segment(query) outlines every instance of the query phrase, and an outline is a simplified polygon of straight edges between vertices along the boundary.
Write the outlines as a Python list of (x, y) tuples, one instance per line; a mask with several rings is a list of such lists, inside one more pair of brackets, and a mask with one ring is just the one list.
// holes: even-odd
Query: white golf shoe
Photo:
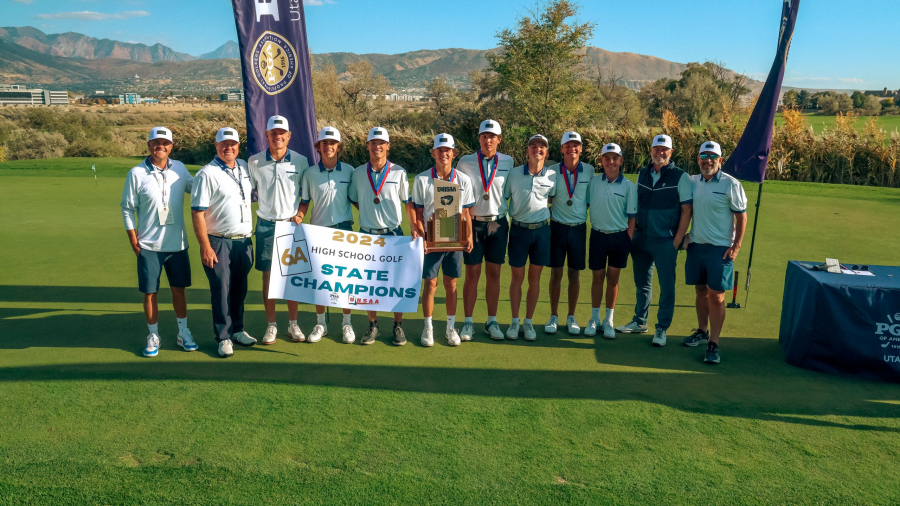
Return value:
[(592, 337), (596, 335), (598, 331), (598, 327), (600, 327), (600, 322), (592, 317), (584, 330), (584, 335), (588, 337)]
[(262, 339), (262, 345), (271, 345), (275, 344), (277, 336), (277, 326), (267, 326), (265, 333)]
[(147, 336), (147, 344), (142, 354), (146, 357), (153, 357), (157, 356), (160, 348), (160, 339), (158, 335), (152, 333)]
[(485, 326), (485, 330), (491, 339), (496, 340), (504, 340), (505, 338), (504, 334), (500, 328), (499, 324), (496, 320), (488, 322)]
[(453, 346), (459, 346), (461, 343), (461, 339), (455, 328), (451, 327), (448, 327), (446, 335), (448, 343), (448, 345)]
[(534, 328), (532, 323), (524, 323), (522, 326), (525, 341), (535, 341), (537, 336)]
[(257, 340), (249, 335), (246, 331), (240, 331), (235, 333), (232, 337), (233, 342), (242, 346), (249, 347), (255, 345), (257, 342)]
[(294, 324), (288, 326), (288, 334), (291, 338), (293, 342), (302, 342), (306, 341), (306, 338), (299, 326)]
[(182, 331), (180, 331), (177, 337), (177, 344), (182, 347), (186, 351), (190, 352), (198, 350), (198, 346), (193, 338), (191, 333), (189, 329), (186, 328)]
[(581, 335), (581, 329), (576, 320), (574, 316), (569, 316), (567, 319), (567, 330), (570, 335)]
[(607, 320), (603, 322), (602, 327), (603, 337), (607, 339), (616, 339), (616, 333), (612, 321)]
[(666, 345), (667, 338), (666, 333), (666, 329), (657, 328), (654, 336), (652, 340), (652, 345), (656, 347), (662, 347)]
[(558, 330), (558, 315), (552, 315), (549, 319), (544, 328), (545, 334), (555, 334)]
[(311, 343), (315, 343), (320, 341), (324, 335), (328, 334), (328, 330), (326, 325), (317, 324), (307, 338), (307, 342)]
[(459, 334), (461, 341), (471, 341), (473, 338), (475, 332), (474, 323), (470, 322), (464, 324), (462, 330)]
[(351, 325), (342, 325), (342, 342), (347, 344), (351, 344), (355, 342), (356, 338), (355, 333)]
[(434, 346), (433, 328), (425, 327), (422, 332), (420, 340), (422, 346), (426, 347), (430, 347)]
[(230, 340), (224, 340), (219, 342), (218, 349), (218, 353), (222, 358), (226, 358), (230, 357), (234, 355), (232, 341)]
[(513, 340), (518, 339), (520, 330), (520, 324), (517, 322), (510, 324), (506, 333), (506, 339)]

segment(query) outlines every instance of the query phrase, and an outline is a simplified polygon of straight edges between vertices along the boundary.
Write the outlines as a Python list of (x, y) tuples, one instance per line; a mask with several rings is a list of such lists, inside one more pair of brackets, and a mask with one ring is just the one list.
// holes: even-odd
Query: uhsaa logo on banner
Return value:
[(306, 240), (295, 240), (293, 235), (285, 235), (276, 238), (276, 245), (279, 256), (280, 271), (283, 277), (305, 274), (312, 272), (312, 266), (309, 260), (309, 254)]

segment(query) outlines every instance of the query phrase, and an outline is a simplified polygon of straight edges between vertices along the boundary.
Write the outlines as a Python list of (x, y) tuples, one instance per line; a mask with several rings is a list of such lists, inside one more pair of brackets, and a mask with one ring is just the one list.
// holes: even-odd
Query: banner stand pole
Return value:
[(744, 307), (746, 308), (748, 303), (751, 280), (751, 271), (757, 228), (759, 216), (759, 212), (761, 203), (761, 198), (763, 191), (763, 182), (760, 182), (759, 187), (755, 213), (754, 223), (752, 235), (750, 252), (748, 261), (748, 265), (746, 277), (745, 292), (745, 300)]

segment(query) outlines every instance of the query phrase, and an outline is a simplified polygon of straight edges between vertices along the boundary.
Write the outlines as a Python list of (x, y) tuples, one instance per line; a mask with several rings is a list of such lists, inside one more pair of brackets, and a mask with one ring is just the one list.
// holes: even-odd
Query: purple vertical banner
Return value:
[(790, 46), (796, 22), (800, 0), (784, 0), (780, 32), (776, 57), (758, 101), (753, 111), (742, 136), (734, 151), (725, 163), (722, 170), (739, 179), (760, 183), (764, 181), (772, 142), (774, 123)]
[(240, 47), (247, 128), (248, 151), (250, 155), (266, 150), (268, 145), (265, 135), (267, 119), (273, 115), (281, 115), (287, 118), (290, 124), (291, 136), (289, 148), (305, 156), (313, 163), (318, 159), (315, 152), (314, 143), (317, 133), (314, 100), (311, 78), (309, 53), (302, 2), (297, 0), (232, 0)]

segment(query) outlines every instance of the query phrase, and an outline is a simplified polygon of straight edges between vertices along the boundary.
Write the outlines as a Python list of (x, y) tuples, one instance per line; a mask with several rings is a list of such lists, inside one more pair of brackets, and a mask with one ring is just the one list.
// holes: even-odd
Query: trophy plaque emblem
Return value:
[(469, 229), (465, 224), (460, 206), (461, 192), (458, 184), (435, 178), (433, 182), (434, 192), (434, 213), (428, 221), (426, 233), (426, 245), (429, 252), (456, 251), (464, 251), (468, 240), (468, 233)]

